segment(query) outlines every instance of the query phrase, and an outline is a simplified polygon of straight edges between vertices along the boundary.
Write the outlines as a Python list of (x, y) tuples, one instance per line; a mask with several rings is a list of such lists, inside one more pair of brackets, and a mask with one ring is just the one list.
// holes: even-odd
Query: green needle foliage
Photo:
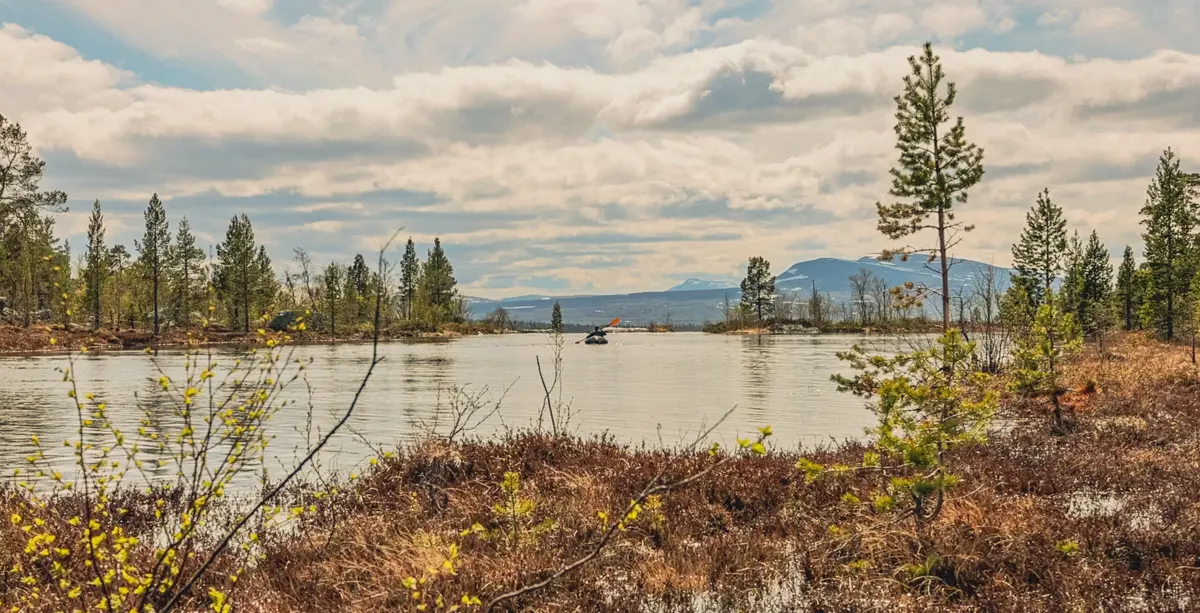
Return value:
[(1137, 292), (1136, 285), (1136, 265), (1132, 248), (1128, 244), (1125, 248), (1122, 263), (1117, 273), (1116, 286), (1117, 296), (1125, 330), (1134, 330), (1134, 305)]
[(1061, 307), (1061, 301), (1051, 294), (1045, 303), (1038, 308), (1029, 333), (1018, 338), (1014, 350), (1014, 368), (1011, 389), (1032, 397), (1049, 397), (1054, 407), (1054, 429), (1061, 432), (1066, 426), (1058, 399), (1063, 391), (1059, 383), (1060, 370), (1063, 359), (1069, 354), (1078, 350), (1082, 343), (1082, 333), (1074, 315)]
[(145, 235), (140, 243), (135, 241), (140, 260), (144, 263), (145, 271), (151, 283), (153, 328), (155, 336), (159, 336), (161, 320), (160, 298), (163, 281), (163, 274), (170, 250), (170, 240), (169, 225), (163, 205), (155, 192), (150, 200), (144, 214), (145, 222)]
[(1022, 232), (1019, 242), (1012, 247), (1014, 276), (1013, 284), (1022, 286), (1033, 306), (1041, 305), (1051, 290), (1053, 282), (1063, 270), (1063, 262), (1067, 246), (1066, 224), (1062, 209), (1052, 201), (1048, 188), (1038, 194), (1037, 202), (1026, 215), (1026, 225)]
[(1151, 300), (1146, 301), (1144, 317), (1167, 340), (1174, 338), (1179, 308), (1185, 303), (1190, 288), (1194, 235), (1198, 215), (1196, 182), (1190, 174), (1181, 171), (1180, 162), (1170, 148), (1161, 155), (1155, 178), (1147, 191), (1147, 200), (1140, 212), (1143, 216), (1145, 249), (1144, 257), (1149, 267)]
[(956, 220), (954, 206), (967, 203), (968, 190), (980, 182), (984, 174), (982, 149), (966, 140), (963, 120), (960, 116), (951, 124), (950, 108), (955, 102), (957, 90), (954, 83), (948, 82), (942, 87), (946, 77), (938, 56), (934, 55), (931, 43), (926, 43), (921, 58), (909, 57), (911, 74), (904, 77), (904, 92), (895, 98), (897, 147), (900, 152), (898, 166), (890, 170), (894, 180), (889, 194), (904, 200), (886, 205), (877, 202), (879, 232), (894, 240), (929, 230), (937, 231), (937, 244), (929, 248), (906, 247), (883, 252), (884, 259), (891, 259), (894, 252), (906, 256), (913, 253), (928, 253), (930, 262), (940, 260), (941, 289), (931, 291), (942, 296), (943, 331), (949, 331), (951, 314), (948, 252), (961, 240), (960, 235), (974, 228)]
[(102, 312), (101, 303), (104, 283), (107, 275), (107, 251), (104, 244), (105, 228), (99, 200), (94, 201), (87, 233), (86, 267), (84, 274), (86, 285), (86, 301), (93, 318), (92, 329), (98, 329), (102, 321)]
[[(868, 406), (877, 416), (878, 424), (867, 432), (873, 434), (880, 454), (864, 458), (863, 468), (877, 468), (889, 476), (889, 490), (879, 499), (888, 501), (881, 508), (900, 508), (913, 515), (918, 529), (940, 513), (945, 492), (959, 480), (946, 464), (945, 452), (952, 447), (984, 441), (997, 407), (996, 392), (987, 389), (988, 376), (973, 369), (975, 344), (967, 341), (957, 329), (951, 329), (929, 347), (889, 357), (869, 354), (857, 345), (852, 352), (839, 353), (859, 374), (852, 377), (833, 375), (839, 390), (868, 399)], [(812, 477), (824, 467), (802, 462), (802, 468)], [(911, 501), (906, 505), (895, 504), (898, 499)]]
[(774, 305), (775, 283), (775, 277), (770, 274), (770, 264), (764, 257), (754, 256), (749, 259), (746, 276), (741, 283), (741, 305), (746, 311), (754, 314), (759, 323), (770, 317)]

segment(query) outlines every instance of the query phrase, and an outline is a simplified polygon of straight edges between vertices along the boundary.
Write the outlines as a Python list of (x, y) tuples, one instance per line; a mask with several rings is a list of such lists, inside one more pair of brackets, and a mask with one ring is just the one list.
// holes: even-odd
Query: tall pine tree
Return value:
[(89, 222), (87, 234), (87, 248), (85, 257), (86, 267), (85, 273), (86, 297), (87, 305), (93, 317), (93, 330), (99, 329), (102, 322), (102, 308), (101, 304), (104, 284), (108, 271), (108, 252), (104, 244), (105, 228), (99, 200), (95, 200)]
[(171, 248), (170, 269), (170, 284), (172, 292), (171, 302), (175, 321), (185, 327), (191, 325), (191, 314), (203, 297), (205, 276), (204, 265), (205, 251), (197, 246), (196, 237), (191, 233), (189, 220), (185, 217), (180, 220), (175, 241)]
[(1014, 244), (1012, 249), (1014, 274), (1013, 283), (1022, 285), (1035, 308), (1044, 302), (1044, 297), (1049, 295), (1054, 281), (1062, 271), (1067, 244), (1066, 225), (1062, 209), (1051, 200), (1048, 188), (1037, 195), (1037, 202), (1026, 215), (1026, 225), (1021, 234), (1019, 243)]
[(749, 259), (746, 276), (741, 283), (741, 303), (746, 309), (755, 314), (758, 322), (763, 323), (765, 317), (769, 317), (774, 303), (775, 283), (775, 277), (770, 274), (770, 264), (766, 259), (760, 256), (754, 256)]
[(342, 266), (333, 261), (326, 268), (323, 275), (324, 291), (324, 299), (329, 318), (331, 336), (336, 336), (336, 327), (338, 308), (342, 300), (344, 277)]
[(1147, 191), (1147, 200), (1140, 212), (1143, 216), (1145, 249), (1144, 257), (1151, 271), (1147, 318), (1166, 339), (1174, 339), (1178, 306), (1184, 301), (1189, 293), (1192, 276), (1194, 243), (1193, 232), (1197, 222), (1196, 188), (1190, 175), (1180, 170), (1180, 161), (1169, 147), (1161, 156), (1155, 177)]
[(1093, 230), (1085, 247), (1081, 263), (1078, 299), (1078, 319), (1085, 333), (1092, 336), (1100, 334), (1109, 326), (1112, 291), (1112, 281), (1113, 271), (1108, 250), (1099, 239), (1097, 233)]
[(1134, 310), (1136, 290), (1135, 282), (1136, 266), (1132, 247), (1126, 245), (1124, 252), (1123, 259), (1117, 275), (1116, 284), (1117, 295), (1122, 317), (1124, 329), (1128, 331), (1134, 329)]
[(265, 247), (260, 245), (257, 250), (255, 258), (256, 275), (254, 281), (254, 291), (253, 302), (257, 313), (264, 314), (269, 312), (273, 307), (280, 290), (280, 285)]
[(144, 215), (145, 223), (145, 233), (141, 242), (136, 244), (139, 251), (139, 257), (151, 282), (153, 314), (153, 329), (156, 337), (160, 332), (160, 293), (170, 240), (169, 227), (164, 207), (155, 192), (150, 200)]
[(249, 218), (244, 214), (232, 218), (226, 233), (225, 241), (217, 246), (218, 263), (216, 273), (218, 284), (228, 304), (231, 321), (235, 326), (239, 322), (244, 333), (250, 331), (250, 314), (257, 287), (260, 270), (256, 260), (255, 239)]
[(418, 259), (414, 242), (410, 237), (407, 241), (403, 257), (400, 266), (400, 297), (405, 318), (412, 319), (414, 314), (413, 306), (416, 298), (420, 272), (420, 263)]
[(421, 272), (421, 282), (425, 288), (424, 294), (427, 298), (431, 307), (441, 316), (451, 314), (454, 299), (456, 295), (456, 281), (453, 275), (453, 268), (440, 243), (440, 239), (435, 238), (434, 247), (429, 251)]
[[(893, 182), (890, 195), (907, 200), (886, 205), (877, 202), (879, 231), (889, 238), (895, 240), (929, 229), (936, 230), (936, 244), (931, 248), (898, 250), (901, 254), (924, 253), (938, 261), (941, 285), (943, 328), (949, 331), (951, 318), (949, 275), (952, 264), (948, 258), (950, 250), (961, 241), (961, 234), (974, 228), (956, 220), (955, 205), (966, 204), (968, 190), (981, 181), (984, 174), (982, 149), (966, 140), (963, 120), (959, 116), (952, 125), (949, 110), (956, 100), (956, 84), (946, 81), (944, 94), (942, 88), (945, 76), (940, 60), (933, 52), (931, 43), (926, 43), (921, 58), (909, 57), (911, 74), (904, 77), (904, 92), (895, 98), (897, 147), (900, 153), (898, 166), (892, 169)], [(885, 250), (884, 259), (890, 259), (893, 252)]]
[(1080, 298), (1082, 290), (1083, 276), (1083, 268), (1085, 248), (1083, 243), (1079, 236), (1078, 231), (1073, 231), (1064, 256), (1064, 277), (1060, 296), (1063, 311), (1074, 314), (1077, 324), (1080, 316)]

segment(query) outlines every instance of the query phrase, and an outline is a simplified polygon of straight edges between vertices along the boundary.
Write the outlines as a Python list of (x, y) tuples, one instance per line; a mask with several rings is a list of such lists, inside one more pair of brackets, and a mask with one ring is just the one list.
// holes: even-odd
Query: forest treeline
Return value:
[(371, 271), (361, 254), (349, 262), (316, 263), (306, 250), (298, 246), (282, 274), (278, 274), (266, 247), (257, 241), (251, 219), (244, 213), (231, 218), (223, 240), (209, 252), (200, 246), (186, 215), (173, 222), (157, 193), (151, 196), (144, 212), (144, 235), (131, 246), (109, 242), (101, 201), (93, 202), (83, 251), (73, 258), (71, 245), (54, 234), (54, 213), (66, 211), (66, 193), (40, 190), (46, 163), (34, 155), (26, 134), (16, 123), (0, 116), (0, 216), (0, 320), (28, 327), (38, 322), (112, 330), (152, 330), (156, 336), (167, 327), (187, 329), (201, 326), (247, 332), (278, 319), (277, 326), (288, 326), (308, 312), (306, 326), (335, 335), (370, 329), (375, 297), (382, 297), (384, 322), (390, 326), (432, 329), (449, 322), (464, 322), (468, 317), (467, 305), (458, 292), (452, 264), (437, 237), (422, 261), (410, 237), (399, 262)]
[[(1049, 187), (1040, 191), (1026, 216), (1026, 225), (1012, 249), (1012, 282), (1004, 282), (993, 266), (977, 266), (971, 273), (972, 282), (948, 291), (944, 304), (949, 310), (948, 319), (962, 330), (992, 325), (1018, 326), (1034, 318), (1037, 308), (1056, 296), (1056, 308), (1070, 315), (1089, 338), (1100, 339), (1113, 329), (1150, 330), (1169, 340), (1181, 337), (1194, 341), (1200, 333), (1200, 213), (1197, 203), (1200, 186), (1200, 174), (1183, 171), (1179, 157), (1169, 148), (1163, 152), (1139, 213), (1145, 243), (1140, 263), (1131, 246), (1125, 245), (1120, 266), (1114, 269), (1110, 251), (1093, 229), (1085, 241), (1076, 229), (1069, 234), (1062, 207), (1052, 199)], [(780, 327), (795, 324), (825, 328), (848, 324), (882, 328), (923, 328), (930, 324), (925, 304), (943, 290), (912, 285), (892, 287), (866, 267), (849, 276), (850, 296), (840, 302), (813, 285), (811, 292), (779, 292), (767, 260), (757, 255), (749, 260), (738, 303), (726, 306), (724, 321), (709, 330)], [(909, 256), (922, 258), (936, 272), (940, 260), (937, 254)], [(961, 264), (950, 257), (947, 270)], [(883, 253), (885, 258), (896, 257), (896, 253)]]

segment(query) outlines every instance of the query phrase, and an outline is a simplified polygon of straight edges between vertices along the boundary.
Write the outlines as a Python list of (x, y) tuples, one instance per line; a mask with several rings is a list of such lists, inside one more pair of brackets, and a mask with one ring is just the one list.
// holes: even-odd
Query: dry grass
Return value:
[[(871, 509), (870, 499), (881, 491), (878, 475), (848, 474), (806, 483), (792, 452), (735, 460), (700, 482), (662, 497), (660, 509), (646, 510), (596, 562), (506, 609), (526, 611), (980, 611), (984, 612), (1133, 611), (1188, 611), (1200, 605), (1200, 381), (1182, 349), (1127, 335), (1104, 357), (1089, 352), (1068, 367), (1075, 429), (1067, 436), (1053, 435), (1044, 408), (1011, 398), (1005, 404), (1014, 427), (982, 446), (957, 450), (950, 459), (963, 478), (938, 519), (918, 535), (909, 520)], [(320, 511), (302, 516), (297, 534), (266, 542), (266, 559), (238, 585), (235, 611), (409, 611), (415, 603), (401, 583), (441, 564), (452, 543), (461, 551), (455, 574), (440, 574), (421, 588), (455, 603), (464, 592), (486, 598), (543, 576), (587, 552), (602, 531), (601, 511), (614, 515), (665, 464), (671, 477), (697, 471), (713, 460), (705, 453), (678, 453), (623, 446), (602, 438), (584, 440), (524, 433), (497, 441), (471, 441), (451, 446), (426, 443), (388, 458), (335, 496), (315, 501)], [(520, 496), (535, 503), (533, 512), (521, 520), (516, 543), (497, 535), (508, 525), (492, 510), (502, 499), (500, 484), (509, 470), (521, 474)], [(855, 463), (867, 448), (850, 444), (807, 455), (820, 463)], [(12, 555), (7, 538), (0, 547), (0, 564)], [(484, 531), (462, 533), (477, 523)], [(842, 500), (849, 492), (863, 502)]]

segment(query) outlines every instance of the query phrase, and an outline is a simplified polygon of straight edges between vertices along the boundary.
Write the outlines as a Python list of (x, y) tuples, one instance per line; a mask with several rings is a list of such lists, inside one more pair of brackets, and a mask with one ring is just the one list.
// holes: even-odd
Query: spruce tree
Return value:
[(1085, 333), (1091, 336), (1099, 335), (1108, 327), (1110, 318), (1108, 310), (1111, 306), (1113, 271), (1108, 250), (1099, 239), (1097, 233), (1093, 230), (1084, 249), (1080, 270), (1078, 305), (1079, 321)]
[[(974, 228), (957, 221), (954, 206), (966, 203), (969, 189), (980, 182), (984, 174), (982, 149), (967, 140), (961, 116), (951, 125), (949, 109), (955, 102), (957, 90), (954, 83), (946, 82), (944, 94), (942, 88), (945, 76), (940, 60), (933, 52), (931, 43), (926, 43), (921, 57), (908, 57), (911, 74), (904, 77), (904, 92), (895, 98), (897, 147), (900, 152), (898, 166), (891, 170), (893, 180), (890, 195), (907, 200), (887, 205), (877, 203), (879, 231), (889, 238), (895, 240), (929, 229), (937, 231), (936, 243), (933, 247), (921, 249), (904, 248), (897, 251), (905, 256), (911, 253), (928, 253), (931, 261), (937, 259), (940, 267), (943, 328), (949, 331), (951, 313), (949, 279), (951, 265), (949, 251), (961, 241), (961, 234)], [(882, 255), (890, 260), (893, 252), (889, 250)]]
[(1167, 339), (1174, 338), (1178, 304), (1182, 304), (1189, 292), (1191, 280), (1192, 258), (1197, 211), (1195, 183), (1190, 175), (1180, 170), (1180, 161), (1169, 147), (1161, 156), (1155, 177), (1147, 191), (1147, 200), (1140, 212), (1143, 216), (1145, 249), (1144, 257), (1151, 271), (1150, 319), (1158, 331)]
[(86, 263), (85, 281), (86, 287), (86, 301), (93, 317), (93, 330), (99, 329), (102, 322), (102, 309), (101, 305), (104, 282), (108, 275), (108, 252), (104, 244), (105, 228), (99, 200), (95, 200), (89, 222), (87, 237), (88, 241), (85, 259)]
[(264, 246), (259, 245), (255, 257), (254, 300), (257, 313), (268, 313), (272, 308), (280, 291), (280, 285), (269, 257)]
[(370, 278), (371, 272), (367, 266), (364, 257), (360, 254), (356, 254), (350, 267), (347, 272), (349, 280), (353, 284), (356, 294), (360, 296), (368, 296)]
[(774, 303), (775, 283), (775, 277), (770, 274), (770, 264), (766, 259), (760, 256), (754, 256), (749, 259), (746, 276), (741, 283), (741, 304), (751, 312), (755, 313), (757, 322), (761, 324), (764, 320), (764, 316), (769, 317)]
[(446, 315), (451, 313), (456, 290), (456, 281), (453, 275), (453, 268), (440, 244), (440, 239), (435, 238), (434, 246), (428, 253), (427, 258), (422, 268), (421, 281), (426, 289), (426, 295), (430, 304), (439, 315)]
[(226, 233), (225, 241), (217, 246), (218, 267), (216, 272), (220, 287), (229, 304), (232, 323), (236, 324), (240, 320), (242, 330), (248, 333), (250, 329), (250, 313), (260, 270), (256, 264), (256, 252), (253, 232), (249, 218), (244, 214), (232, 218)]
[(343, 282), (344, 273), (341, 266), (336, 263), (330, 263), (325, 269), (323, 277), (326, 309), (329, 314), (330, 328), (330, 336), (336, 336), (336, 326), (338, 307), (342, 300)]
[(160, 290), (170, 242), (169, 226), (163, 206), (155, 192), (150, 200), (144, 215), (145, 223), (145, 232), (142, 241), (136, 245), (139, 251), (139, 256), (151, 281), (153, 314), (153, 329), (156, 337), (160, 332)]
[(563, 325), (561, 309), (559, 302), (555, 301), (552, 311), (551, 320), (551, 328), (554, 333), (559, 334), (563, 333)]
[(1037, 202), (1026, 215), (1026, 225), (1022, 232), (1019, 243), (1013, 245), (1012, 249), (1014, 274), (1012, 283), (1022, 285), (1035, 308), (1042, 303), (1045, 296), (1049, 295), (1053, 282), (1062, 271), (1064, 257), (1067, 247), (1066, 225), (1062, 209), (1051, 200), (1048, 188), (1037, 195)]
[(170, 281), (173, 297), (172, 301), (176, 321), (184, 327), (191, 325), (191, 313), (197, 307), (195, 303), (202, 299), (205, 274), (203, 261), (205, 256), (204, 250), (197, 246), (195, 236), (191, 233), (189, 220), (185, 217), (180, 220), (175, 241), (171, 248), (170, 269)]
[(406, 319), (412, 319), (414, 315), (414, 307), (420, 273), (420, 263), (418, 259), (414, 242), (410, 237), (407, 241), (400, 267), (401, 273), (400, 291), (403, 311)]
[(1128, 244), (1125, 248), (1122, 263), (1119, 269), (1116, 282), (1118, 299), (1123, 319), (1123, 326), (1126, 331), (1133, 330), (1134, 322), (1135, 279), (1136, 267), (1132, 248)]
[(1085, 248), (1083, 243), (1079, 236), (1078, 231), (1074, 231), (1068, 243), (1067, 249), (1064, 255), (1064, 276), (1060, 298), (1063, 310), (1074, 315), (1077, 323), (1081, 315), (1080, 308), (1080, 298), (1082, 290), (1083, 268)]

